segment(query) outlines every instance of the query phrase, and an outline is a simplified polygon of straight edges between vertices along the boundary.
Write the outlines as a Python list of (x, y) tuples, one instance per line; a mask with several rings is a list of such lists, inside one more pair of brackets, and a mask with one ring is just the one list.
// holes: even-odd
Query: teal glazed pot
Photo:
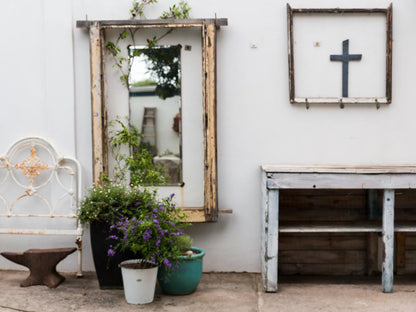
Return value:
[(178, 263), (178, 268), (172, 272), (166, 270), (164, 266), (159, 268), (158, 277), (159, 284), (163, 292), (170, 295), (186, 295), (195, 291), (201, 279), (203, 263), (203, 258), (205, 254), (205, 250), (195, 247), (191, 247), (191, 249), (195, 254), (191, 256), (181, 256)]

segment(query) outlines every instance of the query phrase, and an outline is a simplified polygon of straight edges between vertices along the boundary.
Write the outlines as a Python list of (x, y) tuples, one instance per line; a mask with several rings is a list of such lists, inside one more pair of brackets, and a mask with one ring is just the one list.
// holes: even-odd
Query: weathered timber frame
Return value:
[(93, 182), (97, 184), (101, 183), (103, 173), (108, 173), (108, 163), (106, 135), (107, 124), (106, 111), (106, 104), (104, 99), (103, 54), (105, 45), (104, 38), (104, 29), (111, 29), (180, 28), (200, 28), (202, 41), (202, 76), (203, 104), (204, 158), (204, 207), (193, 208), (183, 207), (191, 222), (201, 222), (216, 221), (218, 216), (217, 181), (217, 151), (216, 110), (217, 101), (216, 86), (216, 38), (218, 27), (227, 25), (227, 19), (222, 18), (218, 19), (157, 20), (119, 20), (97, 21), (77, 21), (77, 28), (85, 28), (89, 29), (91, 66), (91, 94), (92, 116), (93, 156)]
[[(333, 104), (339, 104), (343, 107), (343, 104), (376, 104), (377, 108), (381, 104), (390, 104), (392, 99), (392, 33), (392, 19), (393, 11), (391, 3), (387, 9), (379, 8), (366, 9), (352, 8), (348, 9), (334, 8), (293, 8), (287, 3), (287, 21), (288, 43), (289, 82), (289, 93), (290, 103), (295, 104), (306, 104), (307, 106), (314, 103)], [(379, 14), (381, 13), (386, 15), (386, 75), (385, 80), (386, 92), (385, 97), (296, 97), (295, 88), (294, 48), (293, 19), (294, 15), (299, 14), (335, 14), (341, 16), (345, 14)]]

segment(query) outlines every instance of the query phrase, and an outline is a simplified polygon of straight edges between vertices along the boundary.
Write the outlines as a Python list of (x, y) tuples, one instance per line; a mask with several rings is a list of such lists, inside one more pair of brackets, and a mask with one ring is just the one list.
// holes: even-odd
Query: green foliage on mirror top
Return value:
[[(129, 124), (127, 120), (125, 124), (118, 115), (115, 120), (109, 122), (110, 131), (109, 144), (115, 160), (114, 172), (112, 180), (116, 183), (125, 183), (126, 176), (130, 175), (130, 184), (135, 186), (138, 185), (145, 185), (149, 186), (158, 185), (165, 185), (169, 182), (169, 178), (164, 167), (153, 164), (153, 158), (152, 147), (147, 144), (140, 144), (140, 140), (142, 135), (135, 126)], [(127, 153), (122, 152), (122, 148), (127, 149)]]
[[(184, 19), (189, 18), (189, 13), (191, 9), (186, 1), (182, 1), (172, 6), (166, 11), (164, 11), (160, 17), (162, 19)], [(134, 0), (130, 13), (131, 16), (130, 19), (134, 19), (144, 17), (144, 11), (146, 7), (152, 4), (156, 4), (159, 0)]]
[(130, 11), (130, 15), (131, 15), (130, 19), (134, 19), (138, 17), (144, 17), (144, 10), (148, 5), (153, 4), (158, 2), (158, 0), (134, 0), (133, 3), (132, 7)]
[[(123, 64), (130, 60), (120, 55), (121, 49), (119, 45), (120, 41), (130, 38), (132, 46), (136, 45), (134, 38), (135, 33), (138, 29), (134, 30), (130, 29), (128, 30), (123, 30), (119, 35), (116, 41), (117, 42), (107, 41), (105, 45), (106, 49), (110, 52), (114, 59), (114, 66), (117, 67), (121, 74), (120, 80), (124, 86), (129, 87), (129, 74), (130, 69), (129, 67), (127, 74), (123, 68)], [(172, 6), (166, 11), (162, 12), (161, 19), (186, 19), (190, 18), (190, 14), (191, 8), (186, 1), (182, 1)], [(146, 7), (152, 4), (156, 4), (159, 0), (134, 0), (132, 8), (130, 10), (130, 19), (145, 18), (144, 11)], [(151, 48), (158, 44), (159, 41), (170, 33), (175, 29), (171, 28), (159, 37), (154, 36), (154, 37), (146, 39), (148, 47)], [(162, 92), (162, 96), (164, 96)]]
[(168, 11), (164, 11), (160, 17), (162, 19), (185, 19), (189, 18), (189, 13), (191, 9), (186, 1), (182, 1), (177, 4), (178, 5), (174, 4), (171, 8), (170, 6)]

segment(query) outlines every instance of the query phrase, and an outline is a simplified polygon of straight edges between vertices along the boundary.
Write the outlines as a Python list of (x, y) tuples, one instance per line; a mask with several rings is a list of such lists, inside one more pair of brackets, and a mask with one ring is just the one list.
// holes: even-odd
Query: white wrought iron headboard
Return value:
[(5, 156), (0, 156), (0, 219), (8, 218), (0, 226), (0, 234), (55, 235), (71, 235), (76, 236), (76, 242), (78, 249), (78, 276), (82, 276), (82, 237), (83, 231), (81, 223), (77, 219), (81, 193), (81, 171), (80, 164), (76, 159), (59, 155), (51, 143), (41, 137), (26, 137), (14, 143)]

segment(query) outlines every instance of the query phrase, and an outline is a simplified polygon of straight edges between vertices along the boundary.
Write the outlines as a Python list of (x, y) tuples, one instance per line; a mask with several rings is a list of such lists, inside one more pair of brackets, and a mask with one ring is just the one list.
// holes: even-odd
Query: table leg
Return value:
[(394, 201), (395, 197), (394, 190), (390, 189), (384, 189), (383, 201), (382, 232), (382, 237), (384, 245), (385, 253), (384, 261), (382, 267), (382, 292), (389, 293), (393, 292), (393, 268), (394, 246)]
[(278, 220), (279, 200), (279, 191), (275, 189), (270, 191), (267, 187), (267, 178), (265, 173), (263, 177), (262, 194), (263, 225), (262, 242), (262, 275), (264, 290), (267, 292), (277, 292), (278, 272), (278, 242), (279, 224)]

